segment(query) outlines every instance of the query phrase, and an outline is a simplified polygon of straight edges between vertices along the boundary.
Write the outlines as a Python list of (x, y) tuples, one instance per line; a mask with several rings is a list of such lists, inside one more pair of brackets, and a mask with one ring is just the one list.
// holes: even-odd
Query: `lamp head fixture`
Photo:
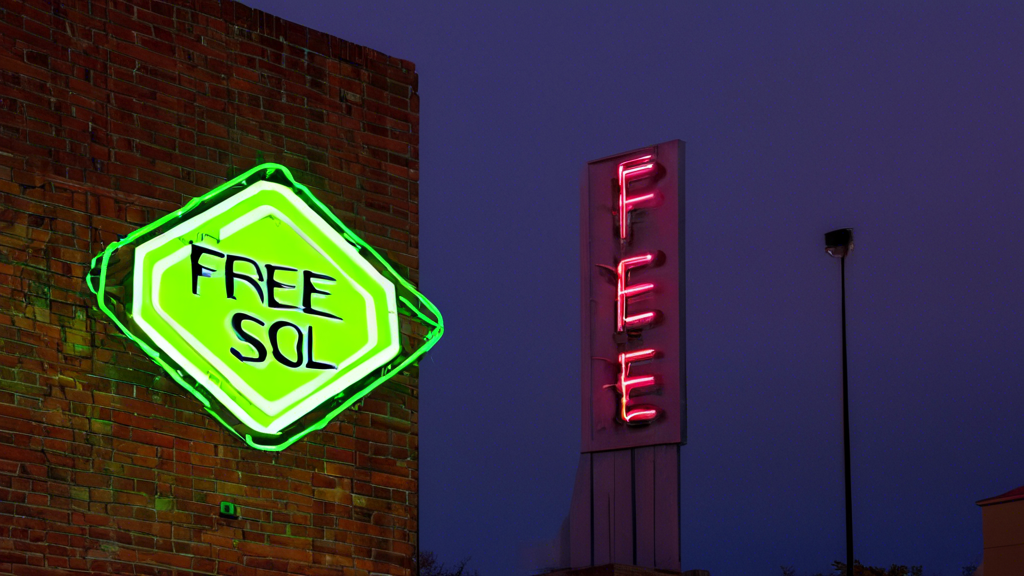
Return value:
[(850, 228), (844, 228), (825, 233), (826, 252), (832, 257), (843, 258), (847, 256), (854, 246), (853, 241), (853, 230)]

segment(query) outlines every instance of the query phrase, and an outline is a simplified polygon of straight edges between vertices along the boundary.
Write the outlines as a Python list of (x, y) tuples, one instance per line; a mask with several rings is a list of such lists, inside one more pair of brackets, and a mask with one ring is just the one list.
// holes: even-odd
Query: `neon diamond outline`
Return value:
[[(444, 320), (438, 308), (404, 277), (372, 246), (357, 235), (305, 186), (296, 181), (288, 168), (278, 163), (262, 163), (232, 178), (200, 196), (193, 198), (180, 208), (110, 243), (92, 259), (85, 281), (88, 288), (96, 297), (95, 305), (119, 331), (136, 345), (173, 380), (202, 404), (206, 412), (249, 446), (264, 451), (282, 451), (312, 432), (322, 429), (342, 413), (386, 381), (418, 363), (419, 359), (436, 345), (444, 333)], [(240, 421), (236, 424), (230, 423), (222, 416), (233, 413), (162, 350), (154, 347), (128, 310), (133, 302), (125, 300), (125, 288), (133, 282), (134, 257), (132, 251), (148, 240), (175, 226), (177, 221), (187, 221), (228, 200), (251, 180), (272, 183), (272, 178), (301, 200), (335, 233), (355, 247), (396, 289), (400, 316), (423, 327), (422, 342), (407, 341), (402, 335), (399, 343), (400, 353), (385, 365), (380, 365), (364, 378), (314, 409), (317, 414), (313, 420), (303, 416), (276, 434), (262, 434)], [(125, 268), (122, 249), (129, 250), (128, 272), (116, 272)]]

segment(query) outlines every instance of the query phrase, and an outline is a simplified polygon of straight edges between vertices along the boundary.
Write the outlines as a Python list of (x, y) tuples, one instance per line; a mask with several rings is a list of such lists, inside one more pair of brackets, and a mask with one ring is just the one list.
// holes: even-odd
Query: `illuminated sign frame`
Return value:
[[(442, 337), (443, 321), (438, 309), (371, 246), (357, 236), (283, 166), (270, 163), (253, 168), (160, 219), (111, 244), (93, 259), (87, 282), (102, 312), (177, 382), (197, 398), (213, 417), (255, 449), (281, 451), (308, 433), (325, 427), (334, 417), (393, 376), (407, 370)], [(210, 276), (224, 275), (228, 298), (234, 299), (238, 283), (264, 303), (264, 286), (267, 307), (315, 316), (314, 320), (348, 322), (360, 338), (342, 343), (356, 349), (335, 364), (314, 359), (315, 350), (336, 349), (337, 339), (313, 345), (313, 325), (303, 328), (282, 319), (272, 322), (268, 330), (275, 359), (285, 366), (320, 370), (313, 379), (271, 401), (256, 392), (188, 329), (181, 326), (182, 319), (163, 309), (161, 282), (173, 270), (181, 283), (181, 269), (191, 270), (192, 294), (197, 297)], [(286, 235), (303, 239), (297, 246), (331, 266), (331, 275), (266, 263), (266, 282), (259, 263), (242, 255), (220, 253), (215, 247), (237, 233), (240, 239), (248, 226), (270, 220)], [(251, 334), (252, 327), (266, 324), (252, 315), (235, 312), (230, 323), (243, 351), (229, 350), (242, 363), (267, 360), (268, 347)], [(315, 307), (332, 295), (328, 283), (347, 294), (346, 309), (357, 313), (354, 320)], [(288, 326), (294, 330), (295, 361), (278, 349), (280, 334)], [(303, 304), (285, 305), (275, 299), (275, 293), (299, 288)], [(424, 326), (410, 333), (400, 331), (400, 316)], [(273, 274), (284, 270), (302, 279), (290, 285)], [(247, 273), (232, 269), (239, 262), (249, 265)], [(254, 349), (255, 357), (244, 355)]]
[(684, 144), (677, 140), (589, 162), (581, 180), (582, 452), (589, 453), (663, 444), (680, 444), (686, 442), (684, 196)]

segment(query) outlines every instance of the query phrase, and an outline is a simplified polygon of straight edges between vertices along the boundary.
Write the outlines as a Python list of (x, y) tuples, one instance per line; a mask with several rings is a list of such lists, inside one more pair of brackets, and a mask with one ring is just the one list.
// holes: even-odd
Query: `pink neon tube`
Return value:
[(619, 262), (617, 269), (617, 329), (620, 333), (627, 328), (633, 328), (648, 324), (655, 319), (656, 313), (650, 312), (629, 316), (627, 314), (627, 298), (654, 290), (654, 284), (650, 283), (627, 285), (629, 269), (651, 264), (654, 260), (654, 254), (649, 254), (627, 258)]
[(639, 406), (632, 410), (629, 409), (630, 394), (631, 390), (638, 387), (651, 386), (655, 384), (655, 378), (651, 376), (628, 377), (631, 363), (653, 358), (656, 354), (655, 349), (644, 349), (630, 352), (620, 353), (619, 357), (620, 373), (617, 387), (621, 393), (620, 410), (620, 418), (627, 423), (632, 423), (652, 420), (658, 415), (658, 410), (651, 406)]
[(635, 205), (645, 202), (655, 197), (655, 193), (650, 193), (633, 197), (628, 197), (628, 185), (631, 180), (643, 177), (654, 170), (655, 162), (649, 162), (653, 155), (648, 155), (622, 162), (618, 167), (619, 201), (620, 239), (624, 240), (628, 237), (629, 227), (629, 213)]

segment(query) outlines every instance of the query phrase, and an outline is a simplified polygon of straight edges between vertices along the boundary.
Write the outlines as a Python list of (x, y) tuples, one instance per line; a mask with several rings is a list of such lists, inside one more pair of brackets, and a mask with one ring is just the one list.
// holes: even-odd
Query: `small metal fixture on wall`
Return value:
[(219, 514), (222, 518), (231, 519), (235, 520), (239, 518), (238, 510), (235, 504), (227, 501), (223, 501), (220, 503)]

